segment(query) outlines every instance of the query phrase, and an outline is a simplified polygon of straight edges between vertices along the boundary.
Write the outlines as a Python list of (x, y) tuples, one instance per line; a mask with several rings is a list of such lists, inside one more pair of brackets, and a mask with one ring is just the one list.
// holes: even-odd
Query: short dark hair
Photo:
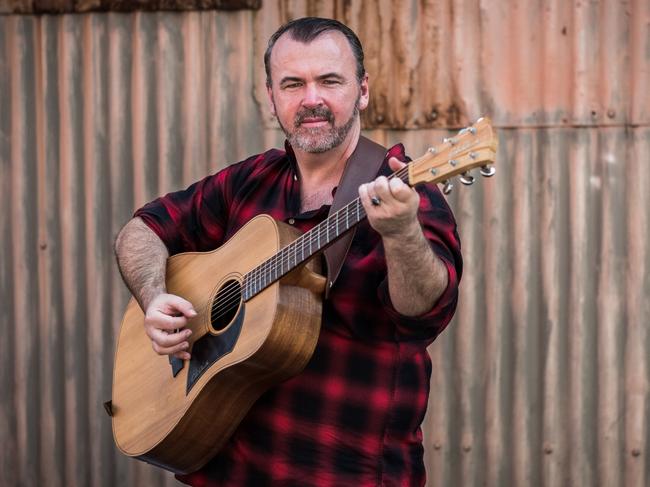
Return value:
[(356, 60), (356, 75), (360, 83), (365, 75), (364, 58), (363, 48), (360, 41), (356, 34), (348, 27), (342, 23), (336, 20), (316, 17), (303, 17), (289, 22), (280, 27), (270, 38), (264, 56), (264, 62), (266, 74), (266, 82), (267, 86), (271, 87), (271, 71), (270, 62), (271, 52), (276, 42), (284, 33), (288, 32), (292, 39), (304, 43), (309, 43), (322, 34), (328, 31), (337, 31), (342, 33), (347, 39)]

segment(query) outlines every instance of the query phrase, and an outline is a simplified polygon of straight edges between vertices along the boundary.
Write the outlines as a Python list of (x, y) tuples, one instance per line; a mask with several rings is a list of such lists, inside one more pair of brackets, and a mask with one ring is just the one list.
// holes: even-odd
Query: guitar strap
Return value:
[[(369, 182), (376, 177), (387, 152), (386, 148), (361, 135), (357, 146), (347, 162), (340, 182), (337, 188), (329, 214), (330, 216), (343, 207), (358, 197), (358, 188), (361, 184)], [(329, 291), (334, 284), (339, 274), (357, 228), (354, 227), (331, 245), (325, 249), (324, 254), (327, 265), (327, 284), (325, 292), (325, 298), (329, 297)]]

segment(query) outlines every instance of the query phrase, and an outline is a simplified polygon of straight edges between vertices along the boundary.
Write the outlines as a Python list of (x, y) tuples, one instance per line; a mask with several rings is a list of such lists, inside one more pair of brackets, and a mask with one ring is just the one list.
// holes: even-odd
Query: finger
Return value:
[(370, 183), (366, 183), (361, 185), (358, 190), (360, 199), (367, 213), (372, 206), (369, 193), (369, 187)]
[(189, 360), (191, 359), (191, 355), (189, 352), (185, 351), (181, 351), (173, 354), (172, 353), (173, 356), (182, 360)]
[(189, 346), (188, 338), (191, 336), (191, 330), (184, 330), (173, 333), (169, 333), (160, 329), (152, 328), (147, 330), (149, 338), (160, 347), (167, 348), (172, 348), (184, 343)]
[(152, 345), (153, 350), (160, 355), (172, 355), (179, 356), (180, 359), (185, 352), (186, 354), (189, 347), (189, 342), (184, 342), (169, 347), (161, 345), (153, 340)]
[(407, 165), (406, 163), (401, 161), (395, 157), (391, 157), (388, 162), (390, 169), (394, 171), (397, 171), (401, 169)]
[(396, 199), (401, 202), (407, 202), (414, 197), (417, 193), (414, 189), (405, 184), (401, 179), (397, 178), (392, 178), (389, 183), (389, 190), (392, 196)]
[(182, 329), (187, 326), (187, 319), (183, 316), (171, 316), (156, 310), (146, 313), (144, 320), (144, 325), (147, 330), (162, 330), (167, 333)]
[(153, 328), (171, 331), (178, 329), (185, 328), (188, 323), (186, 316), (171, 316), (168, 314), (158, 311), (153, 311), (146, 316), (145, 321), (145, 326), (152, 326)]
[(374, 193), (381, 201), (385, 203), (389, 203), (393, 198), (390, 188), (389, 181), (386, 177), (380, 175), (374, 182)]

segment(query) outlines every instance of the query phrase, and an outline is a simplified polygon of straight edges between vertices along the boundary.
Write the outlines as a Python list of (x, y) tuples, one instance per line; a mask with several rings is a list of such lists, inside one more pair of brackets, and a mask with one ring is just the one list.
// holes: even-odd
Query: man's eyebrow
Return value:
[(280, 81), (280, 84), (283, 84), (289, 82), (302, 82), (303, 80), (302, 78), (290, 76), (285, 76), (287, 77), (283, 77)]
[(331, 78), (335, 78), (340, 80), (344, 80), (345, 78), (341, 74), (335, 72), (331, 72), (318, 76), (317, 79), (321, 80)]
[[(327, 79), (332, 79), (332, 78), (344, 81), (345, 77), (340, 74), (336, 72), (330, 72), (317, 76), (316, 79), (320, 81)], [(280, 85), (287, 83), (298, 82), (303, 82), (304, 80), (302, 78), (294, 76), (284, 76), (280, 81)]]

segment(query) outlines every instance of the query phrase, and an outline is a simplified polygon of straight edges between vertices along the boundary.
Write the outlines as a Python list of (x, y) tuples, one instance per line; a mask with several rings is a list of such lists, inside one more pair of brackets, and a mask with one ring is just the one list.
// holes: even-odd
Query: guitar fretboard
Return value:
[[(243, 301), (250, 299), (306, 261), (340, 237), (367, 216), (359, 197), (357, 198), (283, 248), (273, 256), (262, 263), (244, 276), (243, 287)], [(388, 178), (397, 177), (408, 183), (408, 166), (406, 166), (393, 174)]]

